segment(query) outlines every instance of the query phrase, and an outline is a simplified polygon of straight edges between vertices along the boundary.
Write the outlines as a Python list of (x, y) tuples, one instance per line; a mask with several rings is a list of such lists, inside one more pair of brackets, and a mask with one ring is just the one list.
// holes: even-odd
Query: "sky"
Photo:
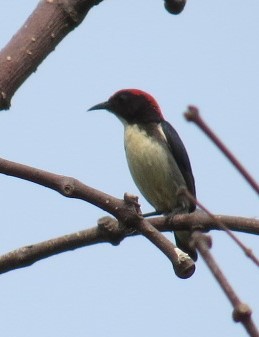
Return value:
[[(215, 214), (233, 215), (258, 218), (258, 196), (219, 151), (194, 124), (185, 121), (183, 114), (189, 104), (198, 105), (203, 117), (255, 178), (259, 180), (259, 157), (257, 153), (259, 114), (258, 94), (259, 90), (258, 1), (252, 0), (244, 5), (242, 1), (189, 1), (183, 13), (178, 16), (171, 15), (163, 8), (163, 1), (147, 0), (106, 0), (91, 10), (82, 24), (66, 37), (13, 96), (11, 110), (0, 112), (0, 157), (56, 173), (75, 177), (88, 185), (119, 198), (126, 192), (140, 195), (129, 173), (124, 153), (122, 125), (114, 116), (104, 111), (86, 112), (88, 108), (107, 99), (120, 88), (137, 88), (147, 91), (156, 98), (166, 118), (178, 131), (188, 151), (195, 178), (198, 199)], [(153, 337), (218, 336), (247, 336), (241, 324), (233, 323), (231, 306), (200, 256), (193, 277), (187, 280), (177, 279), (167, 258), (143, 237), (126, 239), (117, 247), (101, 244), (58, 255), (39, 262), (28, 268), (12, 271), (0, 276), (1, 319), (0, 334), (5, 337), (60, 336), (94, 337), (145, 336)], [(80, 200), (70, 200), (49, 189), (15, 178), (1, 175), (1, 196), (0, 253), (94, 226), (105, 212)], [(212, 231), (213, 254), (241, 299), (252, 307), (254, 320), (259, 325), (258, 269), (225, 234)], [(34, 9), (38, 1), (11, 1), (3, 0), (1, 4), (0, 23), (0, 46), (4, 47)], [(239, 238), (259, 256), (258, 237), (239, 233)], [(140, 196), (143, 213), (152, 211), (151, 206)], [(174, 238), (169, 232), (166, 237)]]

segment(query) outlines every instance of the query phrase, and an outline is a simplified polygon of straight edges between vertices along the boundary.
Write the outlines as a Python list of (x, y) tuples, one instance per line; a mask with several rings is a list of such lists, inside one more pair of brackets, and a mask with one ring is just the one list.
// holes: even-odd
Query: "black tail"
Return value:
[(191, 233), (188, 231), (176, 231), (178, 232), (174, 232), (175, 239), (177, 247), (181, 249), (182, 251), (186, 253), (195, 261), (197, 261), (198, 256), (196, 251), (195, 248), (191, 247), (190, 243)]

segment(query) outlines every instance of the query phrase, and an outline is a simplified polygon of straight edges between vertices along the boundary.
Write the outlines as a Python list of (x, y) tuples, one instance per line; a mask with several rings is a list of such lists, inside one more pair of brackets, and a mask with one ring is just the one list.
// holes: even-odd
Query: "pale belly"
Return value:
[(166, 212), (172, 211), (177, 207), (186, 206), (188, 205), (179, 205), (179, 200), (177, 196), (177, 193), (180, 187), (186, 187), (186, 185), (182, 175), (173, 157), (170, 152), (166, 151), (166, 147), (148, 137), (145, 131), (139, 129), (137, 125), (130, 125), (125, 127), (125, 149), (129, 168), (132, 176), (136, 184), (140, 191), (146, 199), (157, 211)]

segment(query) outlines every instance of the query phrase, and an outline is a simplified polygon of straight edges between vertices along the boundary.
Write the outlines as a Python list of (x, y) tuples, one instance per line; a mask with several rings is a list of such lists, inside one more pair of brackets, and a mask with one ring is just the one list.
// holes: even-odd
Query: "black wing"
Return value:
[[(188, 155), (184, 145), (177, 132), (171, 125), (171, 124), (166, 121), (162, 121), (161, 124), (162, 129), (166, 137), (170, 150), (173, 155), (180, 170), (186, 183), (188, 189), (191, 194), (196, 198), (196, 193), (194, 177), (193, 178), (192, 170)], [(194, 211), (197, 205), (192, 204), (190, 211)]]

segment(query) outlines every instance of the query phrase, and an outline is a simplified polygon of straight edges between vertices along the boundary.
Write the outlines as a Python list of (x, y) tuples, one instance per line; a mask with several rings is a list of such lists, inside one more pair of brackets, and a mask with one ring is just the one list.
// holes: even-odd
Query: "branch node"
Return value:
[(131, 216), (127, 216), (127, 219), (123, 218), (123, 223), (128, 223), (128, 221), (133, 221), (134, 223), (134, 218), (136, 221), (136, 215), (142, 217), (142, 213), (140, 208), (140, 204), (138, 202), (138, 196), (136, 196), (132, 194), (126, 192), (125, 194), (124, 192), (124, 198), (123, 198), (128, 211), (128, 215), (132, 214), (133, 217), (135, 217), (131, 219)]
[(138, 196), (131, 194), (126, 192), (125, 194), (124, 192), (124, 199), (125, 203), (129, 205), (133, 205), (137, 208), (140, 209), (140, 206), (138, 202)]
[(199, 109), (196, 107), (192, 105), (190, 105), (189, 107), (188, 105), (188, 109), (184, 114), (184, 115), (187, 121), (191, 121), (193, 122), (198, 120), (199, 118)]
[(73, 194), (73, 190), (74, 190), (73, 186), (69, 184), (66, 184), (64, 187), (64, 189), (65, 195), (69, 196)]
[(6, 92), (2, 91), (0, 93), (0, 107), (1, 105), (2, 109), (6, 110), (9, 109), (10, 105), (10, 99), (7, 98), (7, 96)]
[(208, 235), (206, 235), (198, 231), (194, 231), (192, 234), (192, 242), (191, 244), (195, 246), (197, 249), (198, 244), (201, 243), (204, 247), (205, 245), (206, 249), (210, 249), (212, 246), (212, 237)]
[(191, 277), (195, 271), (195, 265), (194, 261), (190, 258), (188, 254), (185, 253), (178, 248), (177, 247), (174, 249), (178, 257), (178, 263), (173, 263), (173, 268), (175, 272), (176, 276), (177, 276), (182, 279), (186, 279)]
[(67, 197), (71, 197), (74, 193), (75, 189), (75, 178), (65, 177), (62, 183), (61, 190), (62, 194)]
[(115, 246), (119, 245), (122, 240), (124, 237), (122, 232), (119, 227), (118, 221), (115, 219), (109, 216), (104, 216), (106, 217), (99, 218), (97, 223), (99, 231), (107, 238), (108, 237), (110, 243)]
[(61, 6), (63, 11), (65, 12), (67, 16), (71, 21), (72, 23), (77, 24), (79, 20), (79, 14), (76, 9), (75, 10), (73, 3), (71, 6), (71, 3), (67, 0), (61, 0), (63, 1), (59, 1), (59, 5)]
[(247, 304), (243, 303), (239, 303), (239, 304), (235, 306), (232, 316), (233, 316), (233, 320), (236, 322), (242, 322), (246, 320), (252, 315), (252, 311), (250, 307)]

